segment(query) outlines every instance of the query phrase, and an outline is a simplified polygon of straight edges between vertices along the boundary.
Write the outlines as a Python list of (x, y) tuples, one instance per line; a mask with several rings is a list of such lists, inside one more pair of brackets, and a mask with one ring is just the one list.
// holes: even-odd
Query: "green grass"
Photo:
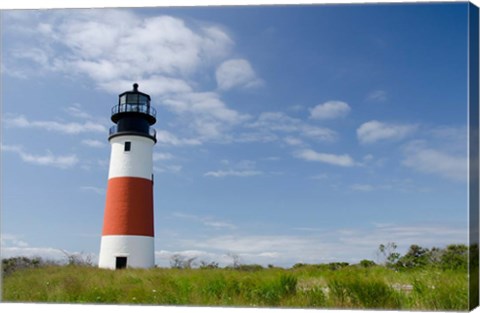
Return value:
[(428, 269), (399, 272), (380, 266), (365, 268), (349, 266), (338, 269), (332, 269), (312, 265), (293, 269), (272, 268), (246, 272), (232, 269), (165, 269), (159, 268), (147, 270), (133, 269), (114, 271), (90, 267), (72, 266), (50, 266), (16, 271), (4, 277), (2, 287), (3, 301), (10, 302), (84, 303), (154, 304), (170, 305), (287, 307), (350, 308), (424, 310), (468, 310), (468, 278), (465, 272)]

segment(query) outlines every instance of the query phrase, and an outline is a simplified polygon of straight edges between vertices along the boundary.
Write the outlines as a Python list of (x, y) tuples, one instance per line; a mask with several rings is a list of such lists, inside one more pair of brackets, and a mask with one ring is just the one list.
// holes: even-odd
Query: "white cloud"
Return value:
[(453, 155), (446, 152), (427, 147), (425, 143), (421, 141), (412, 141), (404, 149), (405, 158), (402, 163), (406, 166), (421, 172), (437, 175), (454, 181), (459, 181), (463, 182), (467, 181), (468, 158), (464, 155), (458, 155), (460, 154)]
[(168, 172), (171, 173), (177, 173), (181, 171), (183, 167), (180, 165), (163, 165), (161, 166), (154, 166), (153, 169), (155, 172), (162, 173)]
[(1, 234), (0, 239), (0, 246), (4, 246), (2, 247), (9, 246), (15, 246), (23, 248), (28, 246), (28, 244), (18, 236), (17, 236), (10, 234)]
[(161, 144), (177, 146), (201, 145), (202, 143), (200, 140), (196, 139), (191, 139), (179, 138), (173, 134), (168, 131), (164, 130), (159, 130), (161, 131), (157, 131), (156, 136), (157, 142)]
[(165, 153), (155, 152), (153, 154), (153, 161), (160, 161), (169, 160), (173, 159), (173, 155), (169, 153)]
[(221, 160), (222, 165), (229, 168), (215, 171), (211, 171), (204, 173), (204, 176), (209, 177), (221, 178), (230, 176), (239, 177), (248, 177), (262, 175), (264, 173), (255, 169), (256, 162), (249, 160), (243, 160), (236, 162), (231, 162), (228, 160)]
[(368, 144), (383, 140), (400, 140), (414, 132), (417, 128), (417, 125), (403, 124), (393, 124), (385, 123), (374, 120), (372, 120), (361, 125), (357, 130), (357, 136), (361, 144)]
[(179, 212), (174, 212), (172, 215), (176, 218), (184, 219), (200, 223), (205, 226), (209, 228), (218, 229), (228, 229), (232, 230), (237, 228), (234, 224), (224, 221), (218, 219), (214, 217), (206, 216), (199, 216), (191, 214), (187, 214)]
[(95, 193), (99, 195), (103, 195), (105, 194), (105, 190), (106, 189), (92, 186), (83, 186), (79, 188), (81, 189), (81, 190)]
[(246, 87), (244, 88), (255, 87), (261, 85), (262, 81), (256, 77), (256, 75), (253, 69), (248, 61), (244, 59), (232, 59), (224, 62), (217, 68), (216, 73), (216, 79), (218, 87), (222, 90), (226, 90), (231, 89), (237, 87)]
[(374, 90), (367, 95), (367, 100), (377, 102), (383, 102), (387, 100), (387, 92), (383, 90)]
[(66, 108), (65, 111), (71, 116), (83, 119), (92, 119), (92, 116), (86, 112), (81, 109), (81, 105), (76, 103)]
[[(133, 82), (139, 83), (141, 90), (153, 96), (153, 100), (177, 115), (174, 124), (183, 130), (182, 136), (193, 137), (197, 139), (177, 140), (179, 135), (159, 133), (159, 142), (175, 145), (199, 144), (204, 141), (231, 142), (238, 138), (229, 134), (230, 130), (251, 118), (226, 105), (217, 92), (206, 92), (201, 90), (202, 83), (197, 79), (215, 74), (221, 88), (252, 87), (261, 83), (247, 59), (231, 59), (234, 42), (223, 27), (199, 21), (187, 20), (164, 15), (147, 17), (136, 14), (132, 11), (107, 9), (103, 10), (77, 10), (74, 14), (68, 11), (31, 14), (25, 12), (20, 19), (13, 14), (7, 14), (9, 32), (14, 33), (16, 45), (20, 45), (21, 55), (8, 48), (3, 68), (14, 69), (25, 77), (30, 73), (60, 73), (73, 78), (88, 77), (98, 89), (117, 94), (121, 90), (130, 90)], [(31, 122), (25, 120), (10, 124), (27, 127), (45, 127), (51, 130), (76, 133), (92, 129), (95, 123), (62, 123), (50, 121)], [(77, 107), (70, 107), (67, 112), (74, 117), (89, 117)], [(243, 141), (251, 141), (254, 137), (243, 137)], [(28, 58), (29, 62), (20, 62), (20, 58)]]
[(101, 88), (107, 91), (117, 93), (119, 84), (134, 79), (145, 85), (144, 91), (156, 95), (174, 92), (182, 92), (190, 90), (189, 78), (200, 70), (209, 67), (213, 67), (229, 55), (234, 43), (226, 32), (218, 26), (201, 23), (190, 25), (184, 20), (165, 15), (142, 17), (130, 11), (110, 9), (101, 10), (75, 10), (75, 12), (62, 11), (34, 14), (22, 13), (29, 18), (18, 19), (7, 13), (7, 18), (10, 22), (8, 30), (12, 32), (20, 28), (26, 30), (22, 32), (15, 31), (19, 40), (35, 42), (32, 48), (23, 44), (20, 54), (13, 50), (7, 50), (8, 68), (26, 67), (24, 63), (15, 61), (26, 58), (46, 71), (56, 71), (69, 75), (85, 75), (91, 79)]
[(71, 252), (61, 249), (49, 247), (34, 247), (30, 245), (26, 242), (19, 236), (10, 234), (3, 234), (3, 232), (0, 236), (1, 241), (0, 246), (0, 255), (2, 255), (2, 258), (8, 258), (22, 256), (31, 258), (40, 257), (44, 260), (61, 262), (65, 262), (67, 255), (71, 255), (88, 256), (93, 261), (95, 261), (96, 257), (94, 254), (88, 254), (76, 252)]
[(376, 188), (375, 187), (369, 184), (353, 184), (351, 187), (352, 190), (359, 191), (367, 192), (372, 191)]
[(399, 253), (405, 253), (410, 245), (415, 244), (430, 248), (434, 246), (441, 247), (454, 243), (466, 243), (468, 236), (466, 225), (414, 224), (372, 223), (364, 227), (328, 229), (317, 227), (311, 227), (307, 225), (290, 228), (296, 233), (290, 234), (281, 233), (275, 234), (257, 235), (249, 233), (234, 233), (230, 232), (222, 235), (197, 238), (186, 238), (176, 241), (175, 245), (179, 251), (201, 251), (205, 254), (210, 254), (214, 261), (231, 262), (231, 259), (221, 256), (238, 255), (243, 263), (272, 264), (283, 266), (291, 266), (296, 263), (323, 263), (339, 261), (350, 262), (358, 262), (363, 259), (371, 259), (375, 261), (376, 252), (380, 244), (391, 242), (397, 243)]
[[(142, 92), (145, 92), (153, 96), (162, 96), (180, 93), (185, 93), (192, 92), (192, 88), (189, 83), (181, 79), (157, 75), (153, 75), (147, 78), (139, 78), (135, 80), (139, 85)], [(102, 82), (98, 83), (101, 88), (112, 93), (117, 93), (121, 90), (130, 90), (132, 87), (132, 80), (128, 78), (126, 79), (119, 79), (112, 81)], [(94, 63), (92, 66), (96, 66)]]
[(204, 176), (209, 176), (219, 178), (230, 176), (243, 177), (257, 176), (262, 174), (262, 172), (254, 170), (220, 170), (216, 171), (210, 171), (204, 174)]
[(341, 101), (329, 101), (322, 104), (320, 104), (311, 109), (310, 110), (310, 118), (315, 119), (332, 119), (342, 117), (347, 115), (351, 110), (350, 106), (346, 103)]
[(69, 134), (76, 134), (90, 132), (98, 132), (104, 133), (107, 131), (106, 127), (100, 124), (91, 121), (87, 121), (83, 123), (72, 122), (66, 123), (59, 122), (55, 121), (34, 121), (28, 120), (24, 115), (19, 115), (21, 116), (4, 118), (3, 120), (5, 127), (10, 128), (33, 128), (62, 133)]
[(101, 148), (105, 146), (105, 143), (101, 141), (92, 139), (85, 139), (81, 141), (82, 144), (93, 148)]
[(288, 136), (284, 138), (285, 143), (292, 146), (300, 146), (304, 145), (304, 142), (300, 139), (295, 137), (289, 136)]
[(193, 92), (191, 93), (185, 93), (170, 97), (164, 100), (163, 104), (171, 110), (179, 115), (183, 118), (188, 121), (187, 127), (191, 129), (203, 139), (206, 140), (216, 139), (224, 137), (226, 131), (232, 127), (241, 123), (249, 119), (248, 115), (240, 113), (232, 109), (228, 108), (226, 104), (220, 99), (218, 94), (211, 92)]
[(338, 166), (346, 167), (350, 167), (355, 165), (354, 160), (347, 154), (340, 155), (323, 153), (319, 153), (313, 150), (309, 149), (298, 150), (294, 155), (296, 157), (308, 161), (312, 161), (325, 163)]
[(79, 161), (78, 157), (74, 154), (57, 156), (53, 154), (49, 151), (42, 155), (38, 155), (32, 154), (25, 152), (23, 148), (19, 146), (1, 145), (2, 151), (15, 152), (24, 162), (37, 165), (57, 167), (57, 168), (64, 169), (70, 168), (77, 164)]
[(259, 133), (257, 134), (259, 138), (263, 138), (260, 136), (269, 136), (273, 140), (277, 139), (276, 133), (283, 133), (296, 134), (299, 136), (317, 141), (328, 142), (335, 141), (337, 137), (337, 133), (329, 128), (314, 126), (308, 124), (299, 119), (290, 116), (282, 112), (262, 112), (255, 121), (246, 125), (246, 127), (257, 130)]

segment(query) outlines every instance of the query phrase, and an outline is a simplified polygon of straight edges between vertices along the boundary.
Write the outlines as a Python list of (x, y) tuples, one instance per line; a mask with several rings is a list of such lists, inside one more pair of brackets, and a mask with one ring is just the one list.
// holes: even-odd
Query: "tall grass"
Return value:
[(233, 269), (165, 269), (159, 268), (147, 270), (133, 269), (114, 271), (90, 267), (68, 266), (47, 266), (49, 267), (20, 270), (6, 276), (3, 281), (3, 301), (16, 302), (99, 303), (228, 306), (237, 306), (351, 308), (430, 310), (468, 310), (468, 281), (467, 274), (463, 272), (428, 270), (404, 272), (398, 272), (382, 267), (360, 268), (352, 266), (334, 269), (311, 266), (289, 270), (277, 268), (259, 270), (246, 272)]

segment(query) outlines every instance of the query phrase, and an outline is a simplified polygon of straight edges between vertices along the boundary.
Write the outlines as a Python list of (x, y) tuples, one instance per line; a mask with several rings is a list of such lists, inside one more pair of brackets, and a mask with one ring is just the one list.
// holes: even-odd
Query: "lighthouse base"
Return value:
[(136, 268), (150, 268), (154, 267), (154, 237), (144, 236), (120, 235), (110, 235), (106, 236), (102, 236), (101, 243), (99, 261), (99, 268), (118, 269), (129, 267)]

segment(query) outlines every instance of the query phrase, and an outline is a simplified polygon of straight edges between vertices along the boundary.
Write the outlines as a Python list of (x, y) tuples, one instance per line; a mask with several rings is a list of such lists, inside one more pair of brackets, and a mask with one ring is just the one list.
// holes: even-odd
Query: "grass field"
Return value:
[(189, 269), (157, 268), (148, 270), (130, 269), (115, 271), (83, 266), (60, 266), (56, 265), (16, 271), (4, 277), (2, 286), (3, 302), (86, 303), (107, 303), (218, 306), (254, 307), (369, 308), (420, 310), (452, 310), (459, 311), (468, 309), (468, 277), (465, 271), (440, 270), (432, 268), (397, 271), (381, 266), (374, 266), (366, 268), (358, 266), (347, 266), (335, 269), (324, 266), (307, 265), (289, 269), (275, 268), (253, 268), (242, 270), (228, 268), (202, 269)]

